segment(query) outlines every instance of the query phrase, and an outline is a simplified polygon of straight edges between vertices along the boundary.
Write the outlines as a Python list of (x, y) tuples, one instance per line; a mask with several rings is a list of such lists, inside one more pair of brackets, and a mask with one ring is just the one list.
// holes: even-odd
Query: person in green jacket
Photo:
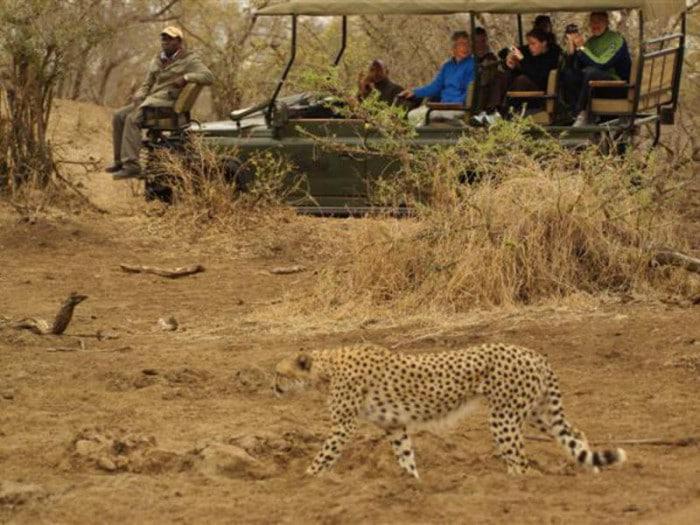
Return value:
[[(589, 82), (593, 80), (620, 80), (629, 81), (631, 66), (631, 56), (626, 42), (623, 36), (619, 33), (609, 29), (609, 17), (607, 12), (595, 12), (590, 15), (590, 38), (584, 42), (584, 37), (577, 29), (567, 30), (567, 66), (562, 73), (562, 82), (565, 102), (577, 113), (574, 127), (586, 125), (589, 120), (587, 110), (590, 93)], [(618, 93), (608, 93), (614, 97)]]
[(178, 27), (168, 26), (160, 33), (161, 50), (149, 65), (145, 80), (133, 96), (130, 104), (116, 111), (113, 118), (113, 136), (114, 164), (105, 169), (112, 174), (114, 179), (134, 178), (140, 176), (139, 154), (142, 138), (140, 124), (142, 117), (142, 107), (173, 107), (183, 87), (190, 82), (209, 86), (213, 81), (213, 75), (196, 54), (186, 49), (183, 44), (183, 33)]

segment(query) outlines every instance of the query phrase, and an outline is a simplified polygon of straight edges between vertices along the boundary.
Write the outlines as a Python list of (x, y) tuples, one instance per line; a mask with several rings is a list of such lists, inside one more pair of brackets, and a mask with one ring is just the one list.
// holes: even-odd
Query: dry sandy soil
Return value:
[[(84, 189), (108, 214), (54, 212), (27, 220), (8, 207), (0, 207), (0, 523), (83, 523), (87, 522), (380, 523), (697, 523), (700, 519), (700, 445), (627, 445), (629, 461), (624, 467), (594, 475), (572, 468), (553, 443), (529, 442), (528, 448), (542, 475), (512, 478), (492, 452), (484, 408), (444, 433), (419, 432), (414, 438), (421, 482), (403, 476), (378, 428), (363, 427), (332, 473), (313, 480), (302, 473), (329, 429), (322, 393), (309, 391), (285, 399), (272, 396), (269, 373), (274, 362), (293, 351), (368, 340), (413, 351), (497, 341), (522, 344), (547, 354), (560, 377), (569, 418), (593, 440), (606, 445), (619, 440), (653, 438), (677, 439), (700, 435), (697, 395), (700, 390), (700, 307), (685, 303), (634, 301), (598, 307), (531, 308), (438, 319), (288, 317), (294, 298), (312, 286), (319, 257), (296, 256), (288, 244), (254, 238), (245, 232), (226, 239), (163, 235), (142, 202), (124, 186), (99, 173), (83, 177)], [(105, 109), (63, 104), (59, 107), (64, 130), (57, 138), (74, 157), (109, 158), (109, 114)], [(88, 294), (64, 336), (40, 336), (11, 329), (10, 322), (27, 316), (50, 318), (61, 301), (73, 290)], [(120, 262), (169, 266), (202, 263), (207, 271), (177, 280), (120, 271)], [(306, 264), (310, 271), (289, 275), (271, 275), (271, 267)], [(351, 221), (309, 221), (300, 228), (346, 228)], [(174, 316), (180, 324), (175, 332), (162, 330), (157, 319)], [(315, 251), (300, 240), (301, 254)]]

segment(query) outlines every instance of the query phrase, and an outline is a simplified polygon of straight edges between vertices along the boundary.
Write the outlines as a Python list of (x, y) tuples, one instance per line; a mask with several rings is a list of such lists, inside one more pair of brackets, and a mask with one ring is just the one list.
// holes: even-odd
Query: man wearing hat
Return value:
[(114, 164), (105, 169), (116, 179), (134, 178), (140, 176), (139, 153), (142, 138), (140, 124), (143, 107), (173, 107), (183, 87), (190, 82), (209, 86), (213, 81), (213, 74), (201, 61), (197, 55), (185, 49), (183, 45), (183, 33), (178, 27), (168, 26), (160, 33), (161, 51), (149, 65), (146, 77), (143, 83), (133, 96), (131, 104), (116, 111), (113, 118), (113, 132)]

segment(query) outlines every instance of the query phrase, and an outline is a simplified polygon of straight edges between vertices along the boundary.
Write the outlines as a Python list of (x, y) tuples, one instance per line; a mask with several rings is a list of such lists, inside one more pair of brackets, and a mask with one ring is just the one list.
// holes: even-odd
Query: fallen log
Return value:
[(294, 265), (287, 267), (279, 267), (269, 270), (270, 274), (281, 275), (285, 275), (303, 272), (307, 269), (301, 265)]
[(665, 251), (660, 251), (655, 254), (652, 259), (652, 264), (660, 266), (663, 265), (671, 265), (681, 267), (691, 272), (700, 273), (700, 259), (695, 258), (675, 251), (663, 250)]
[(61, 306), (56, 315), (51, 325), (43, 319), (37, 318), (26, 318), (17, 322), (12, 326), (16, 329), (27, 329), (38, 335), (61, 335), (67, 328), (72, 318), (74, 308), (89, 297), (73, 292), (68, 297)]
[(120, 264), (120, 268), (125, 272), (130, 273), (149, 273), (168, 278), (178, 278), (206, 271), (202, 265), (198, 264), (180, 267), (171, 270), (152, 266), (136, 265)]

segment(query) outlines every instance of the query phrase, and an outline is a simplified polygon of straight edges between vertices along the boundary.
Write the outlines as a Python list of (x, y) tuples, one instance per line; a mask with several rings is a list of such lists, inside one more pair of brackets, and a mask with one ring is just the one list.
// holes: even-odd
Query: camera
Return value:
[(575, 34), (580, 32), (579, 27), (577, 24), (573, 23), (572, 24), (568, 24), (565, 29), (565, 34)]

